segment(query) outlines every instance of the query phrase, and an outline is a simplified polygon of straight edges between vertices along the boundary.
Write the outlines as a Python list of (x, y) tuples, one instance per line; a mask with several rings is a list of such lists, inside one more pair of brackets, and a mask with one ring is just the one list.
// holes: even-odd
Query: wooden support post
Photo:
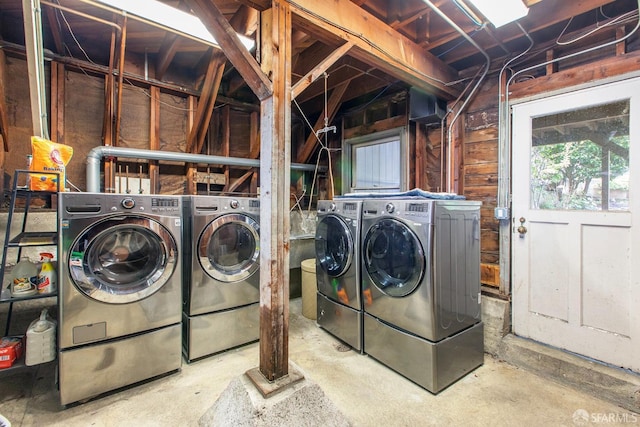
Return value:
[(272, 8), (262, 13), (262, 69), (266, 75), (272, 76), (273, 94), (261, 102), (261, 157), (260, 161), (261, 211), (260, 330), (260, 373), (270, 382), (288, 375), (289, 278), (289, 198), (290, 176), (291, 72), (290, 66), (291, 52), (291, 11), (288, 1), (272, 0)]

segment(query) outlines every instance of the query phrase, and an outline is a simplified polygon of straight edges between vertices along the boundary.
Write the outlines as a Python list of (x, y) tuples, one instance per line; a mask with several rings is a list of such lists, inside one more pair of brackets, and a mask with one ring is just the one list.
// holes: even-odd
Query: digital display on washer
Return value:
[(411, 203), (407, 205), (407, 212), (429, 212), (430, 205), (426, 203)]
[(345, 203), (343, 206), (344, 210), (347, 211), (355, 211), (357, 210), (357, 206), (356, 203)]
[(175, 198), (153, 198), (152, 201), (152, 207), (178, 207), (179, 205), (179, 200)]
[(250, 200), (249, 203), (249, 207), (254, 208), (258, 208), (260, 207), (260, 203), (259, 200)]

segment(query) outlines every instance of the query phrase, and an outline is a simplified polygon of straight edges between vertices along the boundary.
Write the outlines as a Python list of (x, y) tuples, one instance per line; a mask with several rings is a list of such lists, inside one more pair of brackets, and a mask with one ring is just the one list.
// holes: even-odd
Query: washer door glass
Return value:
[(340, 276), (346, 272), (351, 264), (354, 245), (352, 237), (348, 227), (344, 221), (333, 215), (328, 215), (321, 219), (317, 225), (315, 242), (317, 259), (320, 266), (329, 276), (334, 277)]
[(138, 216), (118, 216), (96, 223), (80, 235), (73, 244), (69, 257), (69, 267), (71, 278), (78, 289), (88, 296), (96, 300), (114, 304), (135, 302), (145, 298), (158, 291), (171, 277), (176, 267), (178, 257), (176, 241), (169, 231), (164, 226), (152, 219)]
[(198, 257), (201, 265), (205, 272), (216, 280), (224, 282), (236, 282), (246, 279), (259, 270), (259, 256), (260, 252), (259, 239), (259, 224), (249, 216), (241, 214), (228, 214), (217, 218), (208, 224), (200, 236), (198, 243)]
[(403, 297), (413, 292), (419, 284), (424, 272), (424, 259), (423, 250), (418, 238), (404, 223), (395, 219), (389, 218), (379, 220), (370, 227), (364, 240), (363, 249), (363, 259), (365, 269), (375, 286), (382, 292), (393, 297)]

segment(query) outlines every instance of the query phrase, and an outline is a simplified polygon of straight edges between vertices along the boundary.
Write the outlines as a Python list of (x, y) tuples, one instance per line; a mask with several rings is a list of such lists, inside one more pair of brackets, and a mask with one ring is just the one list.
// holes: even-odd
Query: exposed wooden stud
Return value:
[[(117, 92), (115, 112), (115, 125), (114, 136), (112, 142), (112, 146), (118, 146), (119, 144), (121, 120), (122, 108), (122, 101), (124, 89), (123, 87), (126, 49), (127, 27), (127, 17), (124, 15), (122, 26), (122, 30), (121, 32), (119, 58)], [(115, 190), (115, 173), (112, 173), (110, 180), (105, 183), (105, 187)], [(115, 168), (115, 163), (112, 167)], [(105, 182), (106, 180), (106, 173), (105, 175)]]
[(415, 176), (415, 187), (424, 189), (428, 189), (427, 168), (426, 149), (427, 151), (427, 142), (426, 127), (416, 122), (415, 127), (415, 152), (411, 162), (414, 164)]
[(50, 86), (51, 100), (50, 108), (51, 120), (51, 138), (53, 142), (64, 143), (64, 127), (65, 105), (65, 65), (55, 62), (51, 64), (51, 82)]
[[(114, 107), (115, 77), (114, 79), (115, 56), (116, 42), (116, 29), (112, 28), (110, 43), (110, 47), (108, 71), (105, 75), (104, 82), (104, 93), (103, 143), (106, 147), (114, 145), (113, 129), (115, 116)], [(104, 190), (106, 193), (115, 191), (112, 183), (115, 183), (115, 166), (113, 158), (105, 158), (104, 165)]]
[[(189, 162), (186, 166), (187, 194), (192, 195), (197, 193), (197, 181), (196, 177), (197, 171), (197, 165)], [(196, 108), (197, 100), (195, 96), (189, 96), (187, 100), (188, 107), (187, 120), (187, 126), (188, 134), (192, 128), (193, 130), (195, 112)]]
[[(222, 142), (221, 140), (222, 150), (221, 155), (226, 157), (230, 157), (230, 143), (231, 133), (230, 126), (231, 128), (230, 117), (230, 107), (226, 104), (222, 109)], [(225, 185), (222, 191), (229, 191), (230, 179), (230, 171), (229, 166), (225, 165), (223, 168), (223, 173), (225, 177)]]
[[(619, 56), (626, 54), (627, 50), (626, 45), (626, 40), (624, 40), (617, 43), (616, 44), (616, 55)], [(616, 39), (622, 39), (626, 34), (626, 30), (624, 26), (619, 26), (621, 27), (616, 28)]]
[[(150, 140), (150, 150), (160, 150), (160, 88), (151, 85), (150, 90), (150, 128), (149, 132)], [(160, 192), (159, 172), (159, 162), (156, 160), (149, 160), (150, 193), (157, 194)]]
[[(554, 73), (557, 72), (557, 62), (552, 62), (546, 65), (546, 74), (549, 75)], [(546, 61), (551, 61), (555, 58), (555, 53), (553, 49), (550, 49), (546, 51)]]
[[(2, 150), (0, 150), (2, 157), (2, 161), (0, 161), (0, 172), (3, 172), (4, 162), (4, 152), (9, 152), (9, 139), (8, 122), (6, 112), (5, 84), (7, 72), (6, 67), (6, 58), (4, 50), (0, 49), (0, 136), (2, 139)], [(0, 180), (4, 177), (3, 173)]]
[(249, 158), (254, 159), (258, 158), (260, 154), (260, 133), (259, 114), (256, 112), (252, 112), (250, 115), (250, 145)]

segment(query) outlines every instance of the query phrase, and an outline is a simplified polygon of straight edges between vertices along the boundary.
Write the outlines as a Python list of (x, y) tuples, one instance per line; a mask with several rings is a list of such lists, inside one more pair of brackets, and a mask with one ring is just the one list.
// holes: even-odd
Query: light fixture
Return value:
[(527, 15), (528, 13), (528, 7), (520, 0), (503, 0), (499, 1), (491, 0), (468, 0), (471, 4), (489, 20), (496, 28), (519, 19)]
[[(211, 45), (219, 46), (216, 40), (206, 28), (199, 18), (193, 15), (171, 6), (156, 0), (97, 0), (97, 2), (107, 5), (124, 12), (129, 13), (153, 25), (168, 28)], [(250, 50), (254, 47), (255, 43), (251, 38), (238, 34), (239, 39), (245, 47)]]

